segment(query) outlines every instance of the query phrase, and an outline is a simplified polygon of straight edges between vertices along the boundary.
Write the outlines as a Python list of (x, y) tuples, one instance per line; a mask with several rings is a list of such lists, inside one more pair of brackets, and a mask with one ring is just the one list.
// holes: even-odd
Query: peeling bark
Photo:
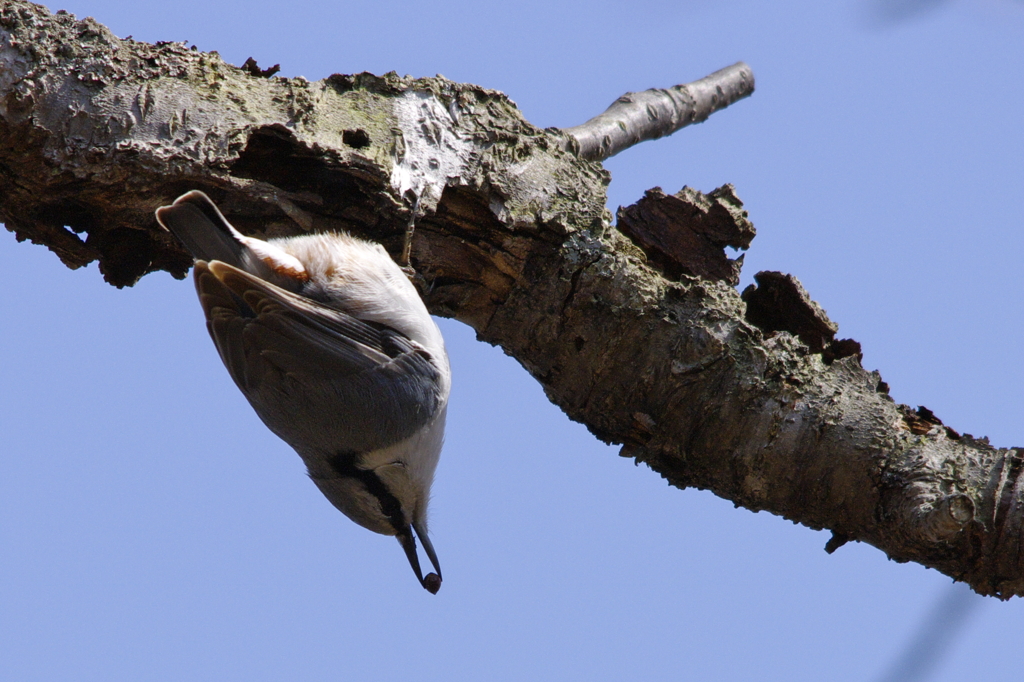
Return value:
[(1005, 598), (1024, 592), (1021, 543), (1024, 503), (1021, 450), (1001, 449), (947, 427), (927, 409), (896, 405), (878, 374), (861, 368), (857, 342), (834, 339), (836, 328), (792, 276), (765, 272), (742, 298), (735, 288), (738, 263), (725, 257), (722, 247), (747, 248), (754, 232), (733, 189), (727, 186), (707, 195), (686, 188), (672, 197), (656, 189), (621, 213), (617, 228), (605, 206), (606, 171), (566, 140), (571, 131), (536, 129), (502, 93), (444, 80), (363, 74), (318, 80), (270, 78), (254, 64), (242, 70), (178, 43), (148, 44), (115, 38), (101, 25), (23, 2), (5, 0), (0, 8), (0, 217), (15, 237), (47, 245), (70, 268), (97, 261), (107, 282), (123, 287), (158, 269), (183, 278), (192, 260), (154, 221), (153, 210), (191, 188), (206, 191), (243, 232), (260, 236), (342, 229), (380, 241), (399, 259), (406, 250), (431, 311), (461, 320), (521, 362), (567, 415), (678, 486), (706, 488), (749, 509), (770, 511), (815, 529), (832, 529), (831, 552), (850, 539), (868, 542), (898, 561), (915, 561), (967, 582), (979, 593)]

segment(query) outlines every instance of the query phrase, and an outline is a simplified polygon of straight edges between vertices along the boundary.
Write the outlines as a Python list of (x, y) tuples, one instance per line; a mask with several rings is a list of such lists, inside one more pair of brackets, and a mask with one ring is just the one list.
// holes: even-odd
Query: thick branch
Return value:
[(100, 25), (11, 0), (0, 4), (0, 218), (17, 237), (47, 244), (72, 268), (97, 259), (106, 280), (124, 286), (159, 268), (183, 277), (191, 259), (153, 220), (153, 209), (189, 189), (204, 189), (245, 233), (274, 235), (345, 229), (377, 239), (398, 256), (414, 221), (411, 258), (432, 311), (464, 321), (520, 361), (568, 415), (679, 486), (706, 488), (741, 505), (834, 532), (830, 550), (851, 539), (869, 542), (899, 561), (916, 561), (966, 581), (982, 594), (1024, 594), (1024, 480), (1019, 449), (1000, 450), (944, 426), (931, 412), (894, 404), (878, 374), (862, 369), (856, 342), (834, 339), (836, 328), (792, 276), (765, 272), (742, 298), (732, 285), (738, 265), (720, 253), (724, 245), (746, 248), (754, 232), (733, 189), (727, 186), (707, 195), (686, 188), (673, 196), (653, 189), (612, 227), (603, 192), (609, 176), (599, 165), (564, 150), (564, 133), (535, 129), (501, 93), (439, 79), (336, 75), (319, 82), (264, 78), (178, 44), (149, 45), (115, 38)]
[(674, 86), (667, 89), (654, 89), (623, 95), (604, 112), (581, 125), (563, 130), (576, 140), (580, 156), (592, 160), (604, 160), (638, 143), (669, 135), (688, 125), (703, 122), (713, 113), (753, 93), (755, 83), (752, 71), (745, 63), (739, 62), (692, 83)]

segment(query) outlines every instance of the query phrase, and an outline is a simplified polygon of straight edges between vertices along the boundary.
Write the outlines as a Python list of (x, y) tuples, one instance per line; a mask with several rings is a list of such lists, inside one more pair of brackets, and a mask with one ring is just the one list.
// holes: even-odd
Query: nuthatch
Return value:
[[(191, 191), (155, 212), (158, 222), (175, 235), (195, 259), (194, 278), (208, 330), (229, 373), (264, 423), (301, 455), (311, 479), (333, 505), (355, 522), (379, 534), (396, 535), (422, 587), (435, 594), (441, 583), (439, 563), (427, 533), (427, 509), (432, 481), (441, 450), (450, 385), (450, 368), (442, 336), (411, 282), (380, 245), (336, 233), (261, 240), (239, 234), (203, 192)], [(414, 530), (437, 573), (421, 575)]]

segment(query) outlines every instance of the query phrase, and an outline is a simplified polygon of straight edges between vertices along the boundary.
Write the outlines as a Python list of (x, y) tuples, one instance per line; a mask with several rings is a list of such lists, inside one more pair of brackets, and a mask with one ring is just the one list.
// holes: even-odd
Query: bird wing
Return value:
[(209, 332), (228, 371), (268, 427), (300, 452), (365, 452), (403, 441), (436, 416), (445, 401), (440, 391), (441, 373), (430, 353), (394, 329), (366, 321), (285, 290), (233, 266), (219, 262), (197, 262), (194, 275), (196, 286), (207, 320)]

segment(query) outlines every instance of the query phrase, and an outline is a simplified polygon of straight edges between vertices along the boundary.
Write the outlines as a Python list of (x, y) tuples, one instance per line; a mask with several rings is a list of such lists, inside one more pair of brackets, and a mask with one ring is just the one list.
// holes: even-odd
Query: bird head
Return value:
[[(417, 578), (423, 587), (432, 593), (437, 593), (441, 583), (441, 572), (436, 554), (428, 535), (426, 519), (430, 482), (417, 475), (417, 468), (399, 459), (391, 459), (397, 452), (378, 452), (361, 457), (344, 454), (327, 459), (331, 472), (326, 476), (319, 476), (311, 471), (311, 477), (326, 497), (351, 520), (372, 531), (397, 537)], [(417, 551), (416, 539), (417, 535), (436, 573), (423, 575)], [(390, 460), (374, 467), (374, 460)]]

